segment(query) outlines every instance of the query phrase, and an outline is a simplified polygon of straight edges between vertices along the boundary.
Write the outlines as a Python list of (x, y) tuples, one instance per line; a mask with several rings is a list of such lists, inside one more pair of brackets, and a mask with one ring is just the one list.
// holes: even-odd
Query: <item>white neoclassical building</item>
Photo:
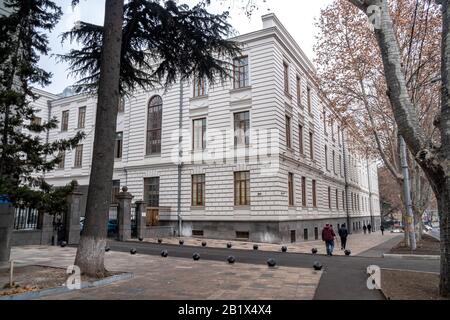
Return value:
[[(168, 90), (143, 90), (132, 93), (125, 99), (118, 116), (116, 141), (104, 141), (116, 144), (113, 194), (126, 185), (134, 197), (133, 201), (144, 200), (147, 210), (147, 224), (172, 226), (184, 236), (190, 235), (226, 239), (244, 239), (274, 243), (317, 239), (324, 224), (330, 223), (336, 226), (346, 223), (351, 231), (356, 232), (369, 223), (378, 228), (380, 221), (377, 168), (376, 162), (359, 151), (357, 134), (341, 124), (339, 115), (329, 109), (326, 97), (319, 91), (314, 67), (274, 14), (262, 16), (263, 26), (261, 30), (237, 37), (243, 48), (242, 55), (233, 59), (233, 78), (223, 84), (210, 85), (202, 81), (177, 83)], [(67, 152), (60, 167), (45, 176), (47, 181), (57, 186), (63, 185), (75, 178), (86, 191), (89, 179), (95, 125), (96, 97), (84, 95), (62, 97), (39, 91), (41, 98), (35, 103), (39, 112), (37, 121), (45, 121), (50, 117), (58, 117), (60, 128), (51, 132), (45, 139), (53, 140), (69, 137), (79, 130), (86, 132), (86, 137), (76, 149)]]

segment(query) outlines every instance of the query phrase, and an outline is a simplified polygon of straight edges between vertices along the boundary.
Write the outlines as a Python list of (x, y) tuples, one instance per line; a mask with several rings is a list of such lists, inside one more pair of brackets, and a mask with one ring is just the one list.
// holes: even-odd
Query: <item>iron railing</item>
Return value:
[(17, 230), (34, 230), (39, 229), (39, 214), (37, 209), (29, 208), (15, 208), (14, 223), (14, 229)]

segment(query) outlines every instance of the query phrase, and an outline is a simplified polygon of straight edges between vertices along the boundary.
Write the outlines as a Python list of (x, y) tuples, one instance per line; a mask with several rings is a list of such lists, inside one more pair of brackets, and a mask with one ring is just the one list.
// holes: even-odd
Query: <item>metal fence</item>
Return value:
[(39, 229), (39, 224), (38, 226), (39, 218), (39, 214), (37, 209), (29, 208), (16, 208), (15, 210), (14, 221), (14, 229), (17, 230), (34, 230)]

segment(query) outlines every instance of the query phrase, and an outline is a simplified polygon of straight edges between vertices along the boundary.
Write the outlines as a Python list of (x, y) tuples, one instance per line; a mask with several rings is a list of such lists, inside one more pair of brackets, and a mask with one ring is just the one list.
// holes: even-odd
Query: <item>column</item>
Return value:
[(136, 219), (137, 237), (140, 238), (145, 238), (145, 212), (145, 202), (140, 200), (135, 202), (136, 208), (135, 207), (136, 213)]
[(81, 198), (83, 194), (76, 189), (67, 196), (68, 208), (67, 212), (66, 212), (64, 224), (65, 224), (65, 238), (68, 244), (78, 244), (80, 240), (80, 227), (81, 205)]
[(116, 197), (119, 204), (118, 209), (118, 241), (126, 241), (131, 239), (131, 202), (133, 197), (128, 191), (128, 189), (125, 185), (122, 190)]

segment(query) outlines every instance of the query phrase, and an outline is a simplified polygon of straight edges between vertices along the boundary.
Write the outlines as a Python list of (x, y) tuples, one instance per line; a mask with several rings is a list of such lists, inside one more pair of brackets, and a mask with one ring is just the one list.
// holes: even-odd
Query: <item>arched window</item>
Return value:
[(150, 99), (148, 106), (147, 130), (146, 153), (148, 155), (161, 154), (161, 138), (162, 116), (162, 107), (163, 105), (161, 96), (155, 96)]

